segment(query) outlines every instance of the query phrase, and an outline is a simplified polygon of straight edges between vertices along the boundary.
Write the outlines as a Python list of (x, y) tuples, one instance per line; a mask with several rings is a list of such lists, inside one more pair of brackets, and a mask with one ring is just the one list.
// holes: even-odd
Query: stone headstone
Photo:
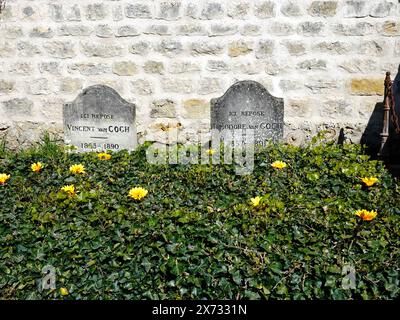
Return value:
[(283, 139), (283, 131), (284, 103), (283, 99), (274, 97), (260, 84), (254, 81), (241, 81), (232, 85), (222, 97), (211, 100), (211, 128), (221, 131), (228, 130), (234, 132), (237, 130), (250, 129), (254, 129), (255, 145), (265, 145), (268, 140), (277, 141)]
[(136, 110), (135, 105), (126, 101), (112, 88), (102, 85), (96, 85), (84, 89), (73, 102), (65, 104), (63, 108), (64, 136), (64, 140), (67, 145), (76, 147), (78, 151), (82, 152), (87, 151), (103, 151), (108, 150), (117, 151), (125, 149), (130, 151), (135, 149), (137, 144), (137, 139), (135, 122)]

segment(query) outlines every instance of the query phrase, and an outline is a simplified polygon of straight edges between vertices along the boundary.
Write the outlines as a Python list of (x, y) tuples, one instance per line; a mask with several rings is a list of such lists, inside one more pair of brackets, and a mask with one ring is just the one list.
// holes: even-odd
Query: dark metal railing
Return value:
[(390, 72), (386, 72), (386, 77), (384, 83), (385, 88), (384, 93), (384, 105), (383, 112), (384, 110), (383, 120), (383, 124), (382, 133), (380, 134), (381, 138), (381, 144), (378, 156), (382, 158), (386, 155), (384, 149), (386, 144), (389, 137), (390, 121), (393, 123), (396, 134), (400, 134), (400, 128), (399, 119), (396, 112), (395, 99), (393, 93), (393, 81), (391, 80), (391, 76)]

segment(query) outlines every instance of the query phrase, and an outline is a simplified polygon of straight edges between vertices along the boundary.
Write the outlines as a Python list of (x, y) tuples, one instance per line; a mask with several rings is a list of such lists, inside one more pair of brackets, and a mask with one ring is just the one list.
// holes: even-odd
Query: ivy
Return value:
[[(0, 173), (10, 174), (10, 179), (0, 189), (0, 299), (393, 299), (399, 297), (400, 203), (400, 186), (379, 161), (371, 161), (359, 145), (338, 145), (333, 142), (315, 139), (308, 146), (298, 147), (282, 144), (272, 144), (256, 151), (254, 172), (246, 176), (234, 175), (234, 165), (149, 165), (146, 160), (146, 144), (131, 153), (123, 151), (113, 154), (109, 161), (100, 161), (95, 153), (72, 154), (49, 142), (29, 150), (0, 154)], [(56, 271), (56, 290), (38, 290), (43, 266), (52, 265)], [(355, 288), (343, 287), (343, 268), (348, 265), (354, 267), (356, 280)], [(129, 198), (128, 191), (136, 185), (148, 190), (147, 196), (139, 201)], [(358, 209), (375, 210), (378, 214), (373, 221), (363, 221), (353, 213)], [(75, 163), (83, 164), (87, 173), (83, 175), (72, 175), (68, 168)], [(76, 197), (70, 197), (60, 191), (61, 186), (75, 184)], [(368, 189), (361, 183), (361, 177), (376, 177), (380, 181)], [(30, 165), (39, 161), (45, 165), (40, 173), (31, 172)], [(280, 170), (270, 167), (273, 161), (284, 161), (288, 166)], [(253, 207), (250, 198), (261, 196), (261, 205)], [(59, 288), (66, 288), (69, 294), (62, 296)]]

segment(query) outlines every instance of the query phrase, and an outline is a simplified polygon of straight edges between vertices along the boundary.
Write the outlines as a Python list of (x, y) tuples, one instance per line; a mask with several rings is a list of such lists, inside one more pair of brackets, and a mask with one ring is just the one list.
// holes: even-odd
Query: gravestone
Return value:
[(101, 85), (96, 85), (84, 89), (73, 102), (65, 104), (63, 108), (64, 136), (65, 144), (76, 147), (78, 152), (91, 151), (103, 151), (108, 150), (117, 151), (125, 149), (130, 151), (135, 149), (137, 144), (137, 139), (135, 121), (136, 109), (135, 105), (127, 102), (113, 89), (107, 86)]
[(211, 100), (211, 128), (216, 129), (222, 132), (226, 130), (233, 133), (238, 130), (249, 129), (254, 129), (255, 144), (264, 146), (268, 140), (277, 141), (283, 139), (283, 131), (284, 103), (283, 99), (274, 97), (260, 84), (254, 81), (241, 81), (232, 85), (222, 97)]

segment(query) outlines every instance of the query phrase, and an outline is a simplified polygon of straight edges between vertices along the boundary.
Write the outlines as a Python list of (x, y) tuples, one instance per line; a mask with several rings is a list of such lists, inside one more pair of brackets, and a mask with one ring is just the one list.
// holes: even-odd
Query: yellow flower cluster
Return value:
[(359, 210), (355, 212), (355, 215), (359, 216), (362, 220), (366, 221), (370, 221), (374, 219), (377, 215), (377, 212), (375, 211), (370, 211), (363, 209), (364, 210)]
[(70, 172), (74, 174), (82, 174), (86, 173), (85, 171), (85, 167), (81, 164), (76, 164), (72, 165), (69, 169)]
[(34, 172), (40, 172), (42, 170), (43, 166), (41, 162), (36, 162), (38, 163), (33, 163), (31, 166), (31, 170)]
[(141, 187), (134, 187), (129, 190), (129, 197), (130, 197), (136, 200), (140, 200), (144, 198), (148, 193), (148, 190), (145, 189)]
[(63, 296), (67, 296), (69, 293), (67, 289), (68, 288), (61, 287), (63, 288), (59, 288), (61, 289), (59, 290), (61, 295)]
[(259, 206), (259, 205), (261, 201), (261, 197), (257, 196), (255, 198), (251, 198), (250, 200), (252, 205), (255, 207)]
[(0, 175), (0, 185), (4, 185), (10, 177), (11, 176), (4, 173), (3, 173), (1, 174)]
[(271, 166), (276, 169), (280, 169), (279, 170), (286, 168), (284, 167), (287, 167), (287, 164), (284, 162), (280, 161), (276, 161), (272, 163)]
[[(135, 187), (130, 189), (128, 195), (132, 198), (136, 200), (141, 200), (147, 196), (148, 190), (141, 187)], [(84, 174), (86, 173), (84, 165), (80, 164), (74, 164), (70, 166), (69, 171), (74, 174)], [(60, 188), (61, 191), (65, 193), (70, 197), (76, 196), (76, 190), (74, 184), (70, 185), (66, 185)], [(36, 173), (40, 172), (43, 168), (43, 164), (41, 162), (31, 163), (31, 170)], [(10, 178), (10, 174), (0, 173), (0, 185), (4, 185)], [(111, 160), (111, 155), (103, 152), (98, 154), (99, 160)]]
[[(281, 170), (283, 169), (288, 166), (287, 165), (285, 162), (279, 161), (275, 161), (270, 165), (275, 169)], [(260, 196), (256, 196), (256, 197), (250, 199), (250, 202), (253, 207), (258, 207), (261, 203), (262, 198)]]
[(365, 186), (370, 187), (377, 183), (379, 180), (375, 177), (365, 177), (361, 179), (362, 181), (365, 185)]
[(62, 187), (61, 190), (66, 193), (71, 197), (75, 195), (76, 194), (75, 190), (75, 186), (73, 185), (69, 185)]
[[(364, 210), (359, 210), (355, 212), (355, 214), (365, 221), (371, 221), (376, 218), (378, 212), (374, 211), (370, 211), (363, 209)], [(375, 177), (363, 177), (365, 178), (361, 178), (361, 181), (366, 185), (364, 186), (370, 187), (376, 184), (379, 180)], [(287, 167), (286, 163), (282, 161), (275, 161), (270, 165), (275, 169), (281, 170)], [(259, 195), (255, 197), (250, 199), (250, 202), (253, 207), (257, 207), (260, 206), (262, 199)]]
[[(141, 187), (135, 187), (130, 189), (128, 195), (132, 198), (136, 200), (141, 200), (147, 196), (148, 190)], [(377, 211), (370, 211), (363, 209), (355, 212), (355, 215), (359, 216), (362, 220), (366, 221), (370, 221), (374, 219), (377, 215)], [(86, 173), (84, 165), (80, 164), (75, 164), (69, 167), (69, 172), (76, 174), (82, 174)], [(367, 187), (371, 187), (379, 181), (376, 177), (365, 177), (360, 179)], [(60, 189), (71, 197), (76, 195), (75, 186), (73, 185), (66, 185)], [(273, 168), (281, 170), (288, 166), (286, 163), (281, 161), (276, 161), (271, 164)], [(42, 162), (39, 162), (31, 164), (31, 170), (34, 172), (39, 172), (42, 170), (43, 166)], [(256, 197), (249, 199), (253, 207), (258, 207), (261, 203), (262, 198), (260, 196), (256, 196)], [(4, 185), (10, 178), (10, 174), (0, 173), (0, 185)], [(107, 153), (99, 153), (97, 157), (101, 160), (107, 160), (111, 159), (111, 155)], [(209, 149), (206, 151), (209, 155), (213, 155), (216, 152), (212, 149)]]
[(107, 153), (99, 153), (98, 156), (99, 160), (109, 160), (111, 159), (111, 155)]

